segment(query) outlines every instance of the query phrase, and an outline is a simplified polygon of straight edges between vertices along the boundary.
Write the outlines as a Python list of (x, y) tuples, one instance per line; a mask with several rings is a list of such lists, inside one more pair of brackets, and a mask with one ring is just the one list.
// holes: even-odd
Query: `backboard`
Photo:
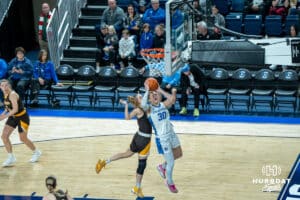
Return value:
[(178, 68), (184, 65), (183, 61), (181, 59), (182, 52), (187, 49), (188, 41), (192, 40), (193, 26), (193, 13), (188, 5), (192, 6), (192, 0), (169, 0), (166, 4), (166, 33), (165, 56), (164, 60), (166, 64), (165, 68), (166, 70), (166, 75), (170, 75), (174, 73)]

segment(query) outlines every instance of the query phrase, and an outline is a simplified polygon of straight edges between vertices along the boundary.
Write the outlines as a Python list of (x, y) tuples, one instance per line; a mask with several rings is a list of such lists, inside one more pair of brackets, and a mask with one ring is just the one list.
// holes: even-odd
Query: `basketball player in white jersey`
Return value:
[[(180, 143), (178, 137), (174, 131), (173, 126), (170, 121), (170, 115), (168, 109), (170, 107), (175, 103), (176, 99), (176, 90), (174, 87), (172, 90), (172, 94), (169, 94), (159, 87), (156, 91), (149, 92), (149, 86), (145, 82), (145, 87), (146, 91), (143, 97), (142, 103), (142, 107), (147, 110), (150, 108), (150, 121), (152, 124), (155, 133), (158, 152), (164, 156), (165, 162), (157, 166), (157, 169), (162, 177), (166, 179), (166, 183), (170, 191), (176, 194), (178, 191), (173, 180), (173, 175), (174, 161), (182, 156), (182, 151)], [(162, 101), (162, 94), (166, 99), (163, 103)], [(148, 98), (150, 103), (148, 105)]]

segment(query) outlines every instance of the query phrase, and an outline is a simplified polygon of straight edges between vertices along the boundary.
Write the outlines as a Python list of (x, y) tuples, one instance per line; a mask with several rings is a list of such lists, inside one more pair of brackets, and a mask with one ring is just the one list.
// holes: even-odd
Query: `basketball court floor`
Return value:
[[(150, 199), (160, 200), (185, 199), (226, 199), (230, 200), (257, 199), (277, 199), (281, 185), (268, 183), (259, 180), (272, 179), (286, 180), (293, 164), (299, 153), (300, 133), (300, 118), (251, 117), (239, 120), (244, 117), (238, 117), (225, 121), (231, 116), (219, 116), (201, 115), (197, 120), (174, 120), (173, 123), (181, 141), (183, 152), (183, 157), (175, 162), (174, 179), (179, 190), (177, 194), (170, 193), (156, 170), (156, 165), (164, 160), (157, 153), (153, 139), (150, 155), (142, 184), (144, 195)], [(85, 117), (84, 112), (73, 111), (65, 115), (57, 113), (43, 114), (31, 112), (31, 123), (29, 135), (43, 154), (39, 162), (33, 164), (28, 162), (31, 156), (30, 150), (23, 144), (19, 144), (17, 131), (11, 137), (14, 144), (14, 152), (17, 159), (15, 166), (6, 168), (0, 168), (0, 194), (30, 196), (34, 191), (36, 196), (42, 196), (47, 192), (44, 182), (45, 176), (54, 175), (58, 178), (58, 188), (67, 189), (72, 196), (77, 198), (85, 195), (89, 198), (106, 199), (137, 199), (130, 191), (135, 182), (135, 172), (137, 164), (137, 156), (110, 163), (99, 175), (95, 173), (95, 165), (98, 158), (107, 158), (115, 153), (126, 150), (137, 127), (136, 120), (124, 121), (122, 113), (104, 113), (88, 112)], [(0, 162), (4, 161), (7, 155), (1, 141), (0, 144)], [(279, 171), (271, 176), (265, 171), (268, 166), (276, 167)], [(2, 120), (0, 128), (5, 124)], [(262, 192), (266, 191), (275, 190), (275, 192)]]

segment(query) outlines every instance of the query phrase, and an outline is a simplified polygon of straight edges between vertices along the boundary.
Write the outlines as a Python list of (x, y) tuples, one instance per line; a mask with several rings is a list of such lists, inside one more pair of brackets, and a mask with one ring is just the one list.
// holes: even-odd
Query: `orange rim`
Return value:
[(141, 50), (141, 55), (147, 57), (158, 59), (164, 58), (164, 49), (162, 48), (152, 48), (150, 49), (145, 49)]

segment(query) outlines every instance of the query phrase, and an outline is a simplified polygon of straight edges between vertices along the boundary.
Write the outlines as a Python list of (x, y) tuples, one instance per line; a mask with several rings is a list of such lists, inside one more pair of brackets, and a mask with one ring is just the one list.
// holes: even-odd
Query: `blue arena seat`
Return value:
[(290, 29), (291, 25), (295, 25), (298, 26), (300, 22), (299, 17), (298, 15), (288, 15), (285, 22), (284, 31), (285, 35), (290, 35)]
[(244, 32), (245, 34), (254, 35), (260, 35), (262, 32), (262, 16), (260, 15), (246, 15), (244, 19)]
[(241, 34), (242, 30), (242, 14), (230, 14), (228, 15), (227, 15), (225, 19), (226, 21), (226, 27), (231, 30), (233, 31), (240, 32)]
[(280, 36), (282, 33), (282, 17), (278, 15), (268, 15), (270, 16), (266, 16), (265, 21), (265, 31), (266, 35), (275, 36)]

